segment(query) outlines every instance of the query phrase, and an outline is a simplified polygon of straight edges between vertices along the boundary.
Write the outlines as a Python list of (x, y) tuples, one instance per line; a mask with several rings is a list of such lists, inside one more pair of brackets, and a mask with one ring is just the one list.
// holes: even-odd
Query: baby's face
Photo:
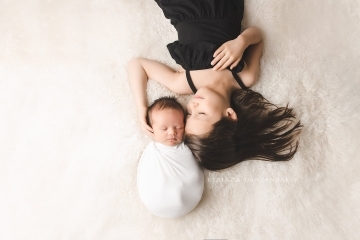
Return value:
[(158, 110), (154, 109), (151, 114), (150, 119), (152, 126), (154, 134), (153, 141), (161, 143), (168, 146), (174, 146), (179, 144), (183, 141), (184, 129), (184, 116), (182, 112), (178, 110), (172, 109), (168, 109)]

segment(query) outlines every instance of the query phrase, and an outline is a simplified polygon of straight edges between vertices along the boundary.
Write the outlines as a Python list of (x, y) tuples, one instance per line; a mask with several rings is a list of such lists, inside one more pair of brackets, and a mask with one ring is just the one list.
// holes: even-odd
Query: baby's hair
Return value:
[(151, 126), (150, 117), (151, 112), (154, 110), (175, 109), (183, 113), (184, 119), (184, 124), (186, 115), (184, 110), (180, 103), (177, 101), (175, 97), (171, 97), (169, 96), (167, 97), (162, 97), (154, 101), (149, 107), (147, 111), (147, 115), (146, 119), (148, 124)]

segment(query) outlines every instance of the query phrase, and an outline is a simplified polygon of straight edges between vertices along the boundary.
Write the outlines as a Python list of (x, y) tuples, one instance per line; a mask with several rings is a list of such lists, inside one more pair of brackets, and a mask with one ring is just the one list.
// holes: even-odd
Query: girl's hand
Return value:
[(139, 123), (142, 130), (145, 134), (152, 138), (154, 134), (153, 135), (153, 130), (147, 123), (146, 118), (141, 118), (143, 119), (139, 119)]
[(247, 46), (244, 40), (241, 36), (241, 35), (237, 38), (226, 42), (216, 50), (213, 56), (214, 58), (210, 65), (212, 65), (216, 64), (213, 68), (213, 70), (217, 71), (218, 70), (223, 70), (229, 66), (230, 66), (230, 69), (236, 67), (239, 62), (240, 61)]
[(153, 129), (148, 125), (146, 120), (147, 112), (147, 107), (139, 107), (138, 110), (139, 123), (141, 128), (144, 133), (150, 137), (153, 137)]

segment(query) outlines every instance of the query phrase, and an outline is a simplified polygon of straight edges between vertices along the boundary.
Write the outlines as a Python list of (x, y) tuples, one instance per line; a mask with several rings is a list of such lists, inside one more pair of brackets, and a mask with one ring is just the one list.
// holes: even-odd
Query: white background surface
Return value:
[[(291, 162), (277, 163), (258, 161), (243, 162), (231, 169), (218, 173), (206, 173), (206, 190), (202, 201), (194, 211), (180, 219), (165, 220), (152, 216), (141, 203), (136, 190), (136, 168), (141, 153), (148, 141), (137, 125), (134, 105), (127, 78), (126, 64), (131, 58), (139, 56), (152, 58), (176, 67), (165, 46), (176, 39), (176, 33), (155, 2), (150, 0), (58, 1), (11, 1), (1, 0), (0, 5), (0, 239), (198, 239), (211, 238), (234, 239), (357, 239), (359, 235), (360, 198), (359, 157), (360, 114), (359, 109), (360, 67), (360, 5), (358, 1), (333, 1), (247, 0), (243, 26), (255, 25), (263, 29), (265, 46), (259, 83), (252, 89), (260, 92), (273, 103), (293, 107), (305, 127), (301, 137), (299, 151)], [(149, 100), (171, 93), (159, 84), (149, 81)]]

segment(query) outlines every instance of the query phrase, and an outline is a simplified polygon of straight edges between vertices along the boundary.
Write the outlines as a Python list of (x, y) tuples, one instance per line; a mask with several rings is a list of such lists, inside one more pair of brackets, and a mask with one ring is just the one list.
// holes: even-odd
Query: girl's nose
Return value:
[(196, 107), (199, 105), (197, 102), (192, 102), (192, 104), (195, 108)]

